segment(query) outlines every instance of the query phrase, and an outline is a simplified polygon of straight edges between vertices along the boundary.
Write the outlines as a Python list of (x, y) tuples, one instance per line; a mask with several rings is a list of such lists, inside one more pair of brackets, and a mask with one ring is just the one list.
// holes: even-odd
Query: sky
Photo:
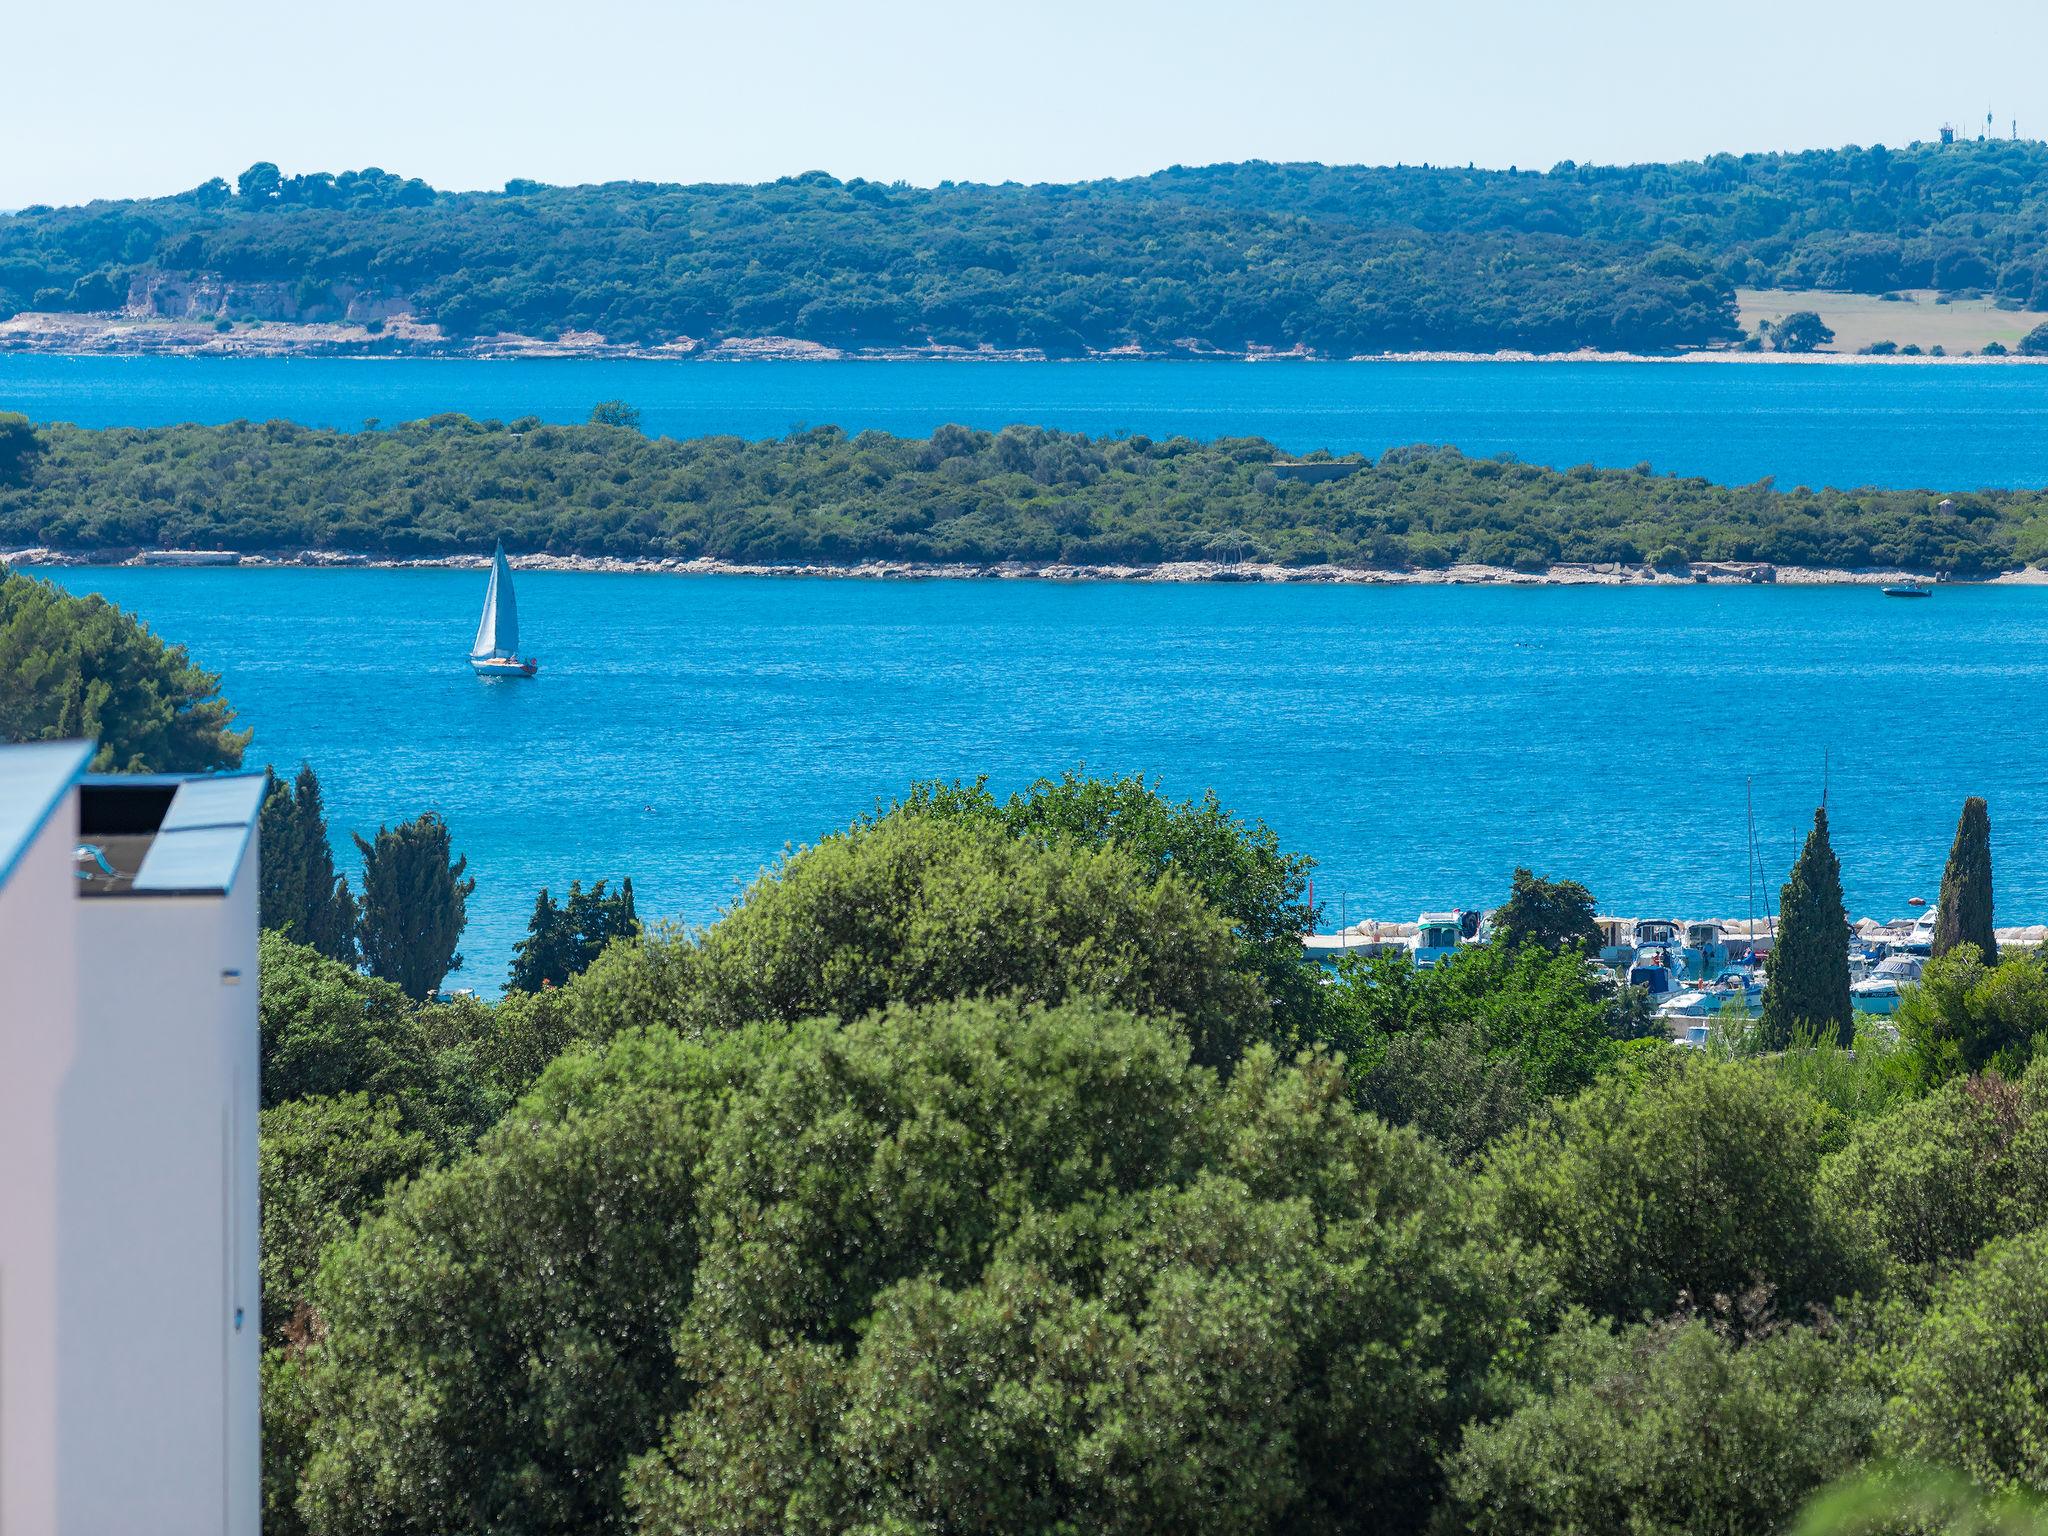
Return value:
[(1930, 139), (1945, 119), (1974, 136), (1992, 110), (1998, 131), (2048, 136), (2048, 4), (1994, 0), (1960, 9), (1924, 3), (1723, 0), (1710, 8), (1637, 0), (1216, 4), (1207, 0), (996, 3), (583, 0), (263, 0), (96, 0), (92, 6), (10, 5), (0, 57), (0, 208), (172, 192), (268, 159), (289, 173), (378, 166), (455, 189), (496, 188), (515, 175), (560, 183), (612, 180), (755, 181), (811, 169), (884, 180), (1073, 180), (1237, 159), (1521, 165), (1665, 160), (1709, 153)]

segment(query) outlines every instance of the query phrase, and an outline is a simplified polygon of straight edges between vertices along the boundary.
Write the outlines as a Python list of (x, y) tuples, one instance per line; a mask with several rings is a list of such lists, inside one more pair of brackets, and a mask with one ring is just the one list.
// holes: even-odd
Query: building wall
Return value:
[(71, 1062), (78, 973), (72, 859), (78, 815), (75, 785), (0, 887), (0, 1534), (57, 1532), (57, 1342), (48, 1322), (58, 1304), (57, 1239), (56, 1100)]
[(256, 840), (252, 838), (230, 896), (119, 896), (76, 900), (83, 965), (79, 1032), (57, 1101), (58, 1212), (56, 1352), (59, 1373), (57, 1483), (61, 1536), (143, 1531), (155, 1536), (256, 1536), (260, 1518), (257, 1381), (260, 1330), (256, 1140), (258, 1099)]

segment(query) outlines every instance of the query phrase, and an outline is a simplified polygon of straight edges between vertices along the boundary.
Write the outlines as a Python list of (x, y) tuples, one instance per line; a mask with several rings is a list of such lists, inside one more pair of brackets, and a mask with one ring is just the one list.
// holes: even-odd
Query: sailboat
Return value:
[(537, 673), (537, 657), (518, 657), (518, 620), (510, 567), (500, 540), (495, 551), (480, 621), (469, 660), (476, 675), (494, 677), (532, 677)]

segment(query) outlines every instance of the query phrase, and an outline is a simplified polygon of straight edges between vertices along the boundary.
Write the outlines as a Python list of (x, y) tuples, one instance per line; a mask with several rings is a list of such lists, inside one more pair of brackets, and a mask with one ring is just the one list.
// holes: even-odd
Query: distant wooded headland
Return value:
[(515, 180), (499, 193), (450, 193), (380, 170), (286, 177), (267, 162), (172, 197), (23, 210), (0, 220), (0, 345), (203, 349), (267, 324), (276, 345), (390, 350), (627, 349), (693, 356), (716, 350), (1012, 353), (1056, 357), (1117, 354), (1242, 356), (1294, 351), (1334, 357), (1416, 350), (1662, 352), (1739, 343), (1737, 290), (1931, 291), (2019, 311), (2048, 310), (2048, 144), (1998, 140), (1709, 158), (1684, 164), (1515, 170), (1245, 163), (1070, 185), (885, 184), (812, 173), (758, 186), (624, 183), (562, 188)]

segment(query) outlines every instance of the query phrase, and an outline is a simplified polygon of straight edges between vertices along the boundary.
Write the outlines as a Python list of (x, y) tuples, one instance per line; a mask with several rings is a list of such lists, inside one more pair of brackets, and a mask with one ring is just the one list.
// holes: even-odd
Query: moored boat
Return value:
[(1924, 962), (1920, 956), (1899, 951), (1882, 960), (1867, 977), (1851, 984), (1851, 1002), (1855, 1011), (1864, 1013), (1891, 1014), (1898, 1008), (1904, 989), (1920, 979)]
[(517, 655), (519, 637), (517, 612), (510, 567), (500, 540), (495, 550), (483, 609), (469, 661), (477, 676), (529, 678), (537, 673), (538, 658)]
[(1932, 596), (1932, 589), (1916, 579), (1909, 578), (1905, 581), (1884, 586), (1882, 590), (1885, 597), (1904, 598), (1924, 598)]

